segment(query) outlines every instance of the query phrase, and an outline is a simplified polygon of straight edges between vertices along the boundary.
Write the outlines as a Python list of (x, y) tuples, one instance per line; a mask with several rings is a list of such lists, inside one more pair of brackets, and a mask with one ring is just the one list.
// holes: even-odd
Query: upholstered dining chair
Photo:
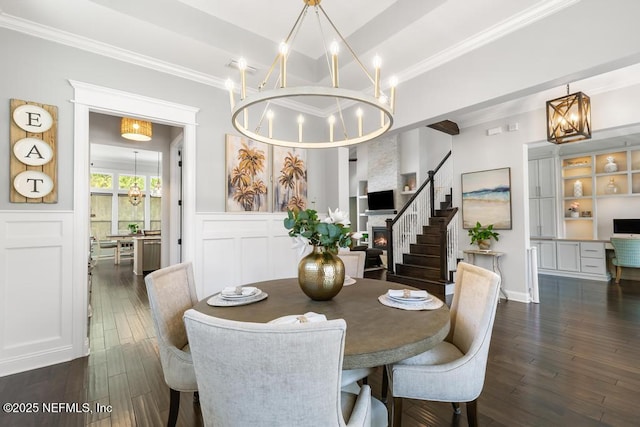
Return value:
[(451, 320), (451, 329), (444, 341), (428, 351), (387, 367), (389, 386), (392, 398), (392, 415), (394, 427), (401, 426), (402, 398), (447, 402), (452, 402), (456, 414), (460, 413), (459, 402), (466, 402), (469, 426), (477, 426), (477, 399), (483, 390), (488, 353), (499, 294), (500, 276), (490, 271), (461, 261), (457, 266), (453, 301), (450, 312)]
[(630, 238), (616, 238), (612, 237), (610, 240), (614, 248), (615, 256), (612, 260), (612, 264), (616, 266), (615, 284), (619, 284), (622, 272), (622, 267), (640, 268), (640, 239)]
[(362, 251), (339, 251), (338, 255), (343, 262), (345, 267), (345, 274), (353, 278), (364, 278), (364, 272), (366, 256), (366, 252)]
[[(338, 254), (345, 266), (345, 274), (353, 278), (364, 278), (364, 269), (366, 257), (366, 252), (362, 251), (349, 251), (349, 249), (340, 249)], [(370, 374), (374, 372), (374, 368), (360, 368), (358, 369), (344, 370), (342, 376), (342, 384), (343, 388), (351, 385), (360, 380), (365, 380)]]
[(295, 324), (269, 324), (232, 321), (209, 316), (191, 309), (184, 316), (200, 391), (200, 404), (205, 425), (220, 427), (252, 426), (370, 426), (371, 408), (370, 388), (366, 385), (361, 388), (359, 396), (340, 391), (340, 380), (347, 323), (343, 319)]
[(187, 262), (157, 270), (147, 275), (145, 280), (151, 312), (159, 348), (160, 358), (165, 381), (170, 389), (170, 409), (167, 426), (175, 426), (179, 412), (180, 392), (195, 392), (193, 400), (198, 401), (196, 376), (183, 319), (184, 312), (194, 306), (197, 302), (192, 264)]

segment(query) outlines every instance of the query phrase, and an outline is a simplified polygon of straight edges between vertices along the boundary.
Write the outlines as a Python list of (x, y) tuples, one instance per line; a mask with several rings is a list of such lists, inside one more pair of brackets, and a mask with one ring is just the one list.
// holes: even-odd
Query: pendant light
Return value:
[(569, 85), (567, 83), (567, 95), (553, 100), (547, 101), (547, 140), (552, 143), (559, 144), (574, 142), (591, 138), (591, 111), (590, 98), (582, 92), (570, 93)]
[(151, 196), (156, 197), (161, 197), (162, 195), (162, 190), (160, 172), (160, 152), (158, 152), (157, 169), (157, 180), (154, 186), (152, 187), (151, 192)]
[(134, 181), (130, 188), (128, 192), (128, 197), (130, 202), (134, 207), (140, 204), (142, 197), (142, 193), (137, 183), (137, 151), (134, 151)]

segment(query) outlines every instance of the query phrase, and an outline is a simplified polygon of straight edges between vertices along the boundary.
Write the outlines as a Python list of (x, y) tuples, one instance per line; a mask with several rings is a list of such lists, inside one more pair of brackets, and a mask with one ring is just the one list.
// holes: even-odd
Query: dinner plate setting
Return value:
[(378, 297), (379, 302), (387, 306), (407, 310), (434, 310), (439, 308), (443, 305), (442, 301), (434, 297), (423, 290), (414, 290), (405, 289), (401, 290), (388, 290), (388, 292)]
[(356, 283), (356, 280), (353, 278), (347, 275), (345, 275), (345, 277), (344, 281), (343, 286), (348, 286)]
[(235, 287), (225, 287), (221, 292), (214, 295), (207, 301), (207, 304), (213, 306), (237, 306), (251, 304), (262, 300), (268, 297), (268, 294), (255, 287), (245, 286), (239, 286)]

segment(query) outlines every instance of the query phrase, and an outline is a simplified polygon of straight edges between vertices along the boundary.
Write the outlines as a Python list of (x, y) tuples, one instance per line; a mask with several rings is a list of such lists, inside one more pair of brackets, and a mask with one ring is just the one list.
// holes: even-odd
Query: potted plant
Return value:
[(129, 228), (130, 234), (138, 234), (139, 230), (139, 225), (135, 223), (129, 223), (127, 227)]
[(491, 243), (491, 239), (499, 240), (499, 233), (493, 230), (493, 224), (486, 226), (482, 226), (480, 222), (477, 222), (473, 228), (469, 229), (468, 234), (471, 238), (471, 244), (476, 243), (481, 250), (489, 250)]

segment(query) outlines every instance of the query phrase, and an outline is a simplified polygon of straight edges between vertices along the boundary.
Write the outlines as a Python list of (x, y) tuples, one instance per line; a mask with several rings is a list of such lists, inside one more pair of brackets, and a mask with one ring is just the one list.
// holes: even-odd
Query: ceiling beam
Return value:
[(443, 132), (449, 135), (457, 135), (460, 133), (458, 125), (454, 122), (449, 120), (443, 120), (443, 121), (428, 125), (427, 127)]

